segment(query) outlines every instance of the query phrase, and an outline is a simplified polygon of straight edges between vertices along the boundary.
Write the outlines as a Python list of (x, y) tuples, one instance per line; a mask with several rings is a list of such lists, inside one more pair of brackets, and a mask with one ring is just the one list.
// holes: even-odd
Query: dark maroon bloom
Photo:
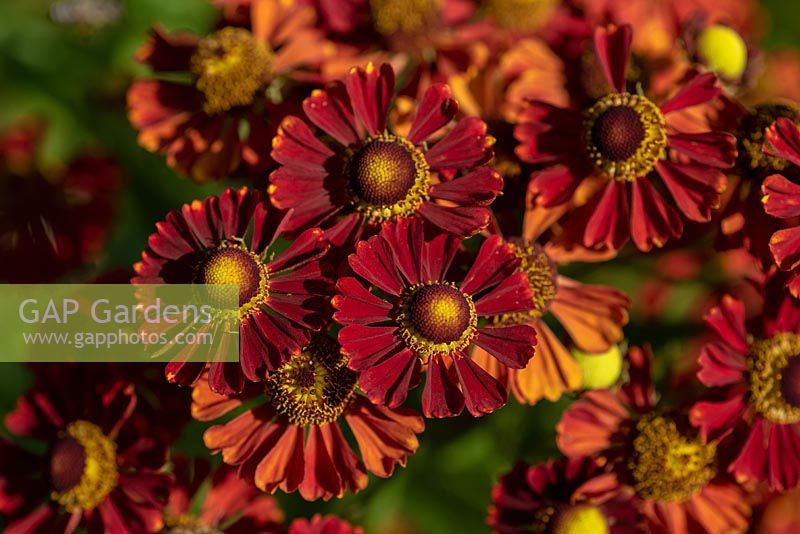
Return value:
[(597, 458), (577, 457), (552, 460), (536, 465), (518, 464), (508, 473), (502, 476), (492, 491), (492, 504), (487, 521), (494, 533), (503, 534), (530, 532), (551, 532), (555, 534), (583, 532), (589, 534), (609, 533), (614, 534), (636, 533), (642, 531), (639, 503), (630, 490), (620, 486), (618, 480), (604, 467), (605, 461)]
[(16, 408), (5, 416), (5, 425), (13, 435), (39, 441), (42, 453), (31, 453), (0, 441), (1, 457), (14, 459), (14, 464), (0, 468), (0, 507), (8, 521), (5, 533), (70, 532), (81, 526), (92, 533), (107, 532), (129, 533), (158, 532), (163, 528), (162, 512), (171, 483), (170, 477), (160, 471), (166, 459), (166, 448), (150, 434), (146, 421), (133, 422), (137, 411), (137, 397), (132, 384), (117, 380), (105, 380), (84, 366), (67, 366), (54, 373), (40, 374), (33, 388), (18, 400)]
[(499, 314), (525, 312), (533, 307), (532, 293), (525, 274), (516, 270), (521, 263), (512, 246), (495, 236), (485, 241), (465, 277), (449, 274), (461, 241), (451, 234), (427, 234), (423, 220), (403, 219), (383, 227), (380, 234), (360, 243), (349, 259), (350, 267), (367, 285), (354, 278), (341, 278), (337, 284), (338, 294), (332, 301), (337, 310), (333, 318), (345, 327), (338, 334), (344, 352), (350, 356), (349, 366), (360, 373), (359, 384), (373, 402), (393, 407), (404, 403), (408, 390), (417, 383), (423, 363), (428, 368), (422, 403), (424, 414), (429, 417), (446, 417), (459, 414), (465, 406), (474, 417), (494, 411), (506, 403), (506, 388), (471, 358), (470, 347), (480, 346), (504, 367), (523, 369), (533, 355), (536, 338), (534, 329), (528, 325), (496, 326), (485, 324), (485, 318)]
[[(598, 175), (607, 182), (570, 221), (579, 228), (583, 245), (592, 248), (605, 247), (617, 250), (631, 238), (640, 250), (647, 251), (682, 235), (683, 229), (682, 216), (692, 221), (707, 222), (728, 182), (723, 170), (732, 166), (737, 155), (734, 137), (721, 132), (681, 133), (668, 120), (671, 113), (708, 102), (720, 93), (713, 73), (695, 76), (660, 107), (644, 96), (626, 92), (625, 74), (629, 59), (632, 31), (629, 25), (619, 27), (601, 28), (595, 32), (595, 48), (607, 81), (614, 91), (602, 97), (586, 110), (565, 109), (535, 100), (521, 115), (515, 134), (520, 143), (516, 153), (525, 161), (547, 167), (532, 174), (530, 188), (538, 203), (548, 208), (568, 203), (580, 185)], [(659, 191), (663, 186), (673, 199), (668, 203)]]
[[(134, 266), (137, 274), (131, 282), (142, 284), (179, 283), (239, 284), (240, 365), (211, 363), (208, 377), (212, 390), (224, 394), (241, 391), (245, 378), (255, 381), (263, 379), (268, 371), (276, 368), (291, 354), (299, 352), (308, 342), (310, 333), (320, 329), (326, 320), (330, 282), (324, 274), (319, 260), (329, 249), (320, 229), (310, 229), (302, 233), (286, 248), (279, 252), (275, 250), (276, 241), (281, 240), (291, 217), (269, 207), (260, 193), (244, 188), (238, 190), (228, 189), (221, 195), (194, 202), (168, 214), (165, 222), (157, 225), (158, 231), (151, 235), (141, 261)], [(204, 370), (204, 363), (175, 360), (167, 366), (168, 379), (184, 385), (194, 384)]]
[(475, 117), (459, 120), (441, 136), (434, 135), (452, 122), (459, 108), (446, 84), (434, 84), (423, 95), (408, 134), (400, 135), (389, 119), (395, 87), (395, 72), (387, 63), (376, 69), (371, 63), (366, 69), (354, 68), (344, 81), (329, 85), (325, 90), (315, 91), (302, 103), (308, 120), (333, 139), (333, 143), (326, 143), (319, 139), (305, 121), (292, 116), (285, 118), (273, 143), (272, 157), (283, 166), (271, 174), (270, 197), (277, 207), (294, 209), (295, 215), (286, 230), (295, 231), (317, 225), (328, 226), (336, 223), (339, 233), (359, 235), (363, 225), (377, 225), (405, 217), (420, 217), (445, 231), (464, 237), (475, 234), (488, 225), (490, 216), (489, 206), (503, 187), (503, 178), (484, 164), (492, 157), (493, 139), (486, 134), (486, 123)]

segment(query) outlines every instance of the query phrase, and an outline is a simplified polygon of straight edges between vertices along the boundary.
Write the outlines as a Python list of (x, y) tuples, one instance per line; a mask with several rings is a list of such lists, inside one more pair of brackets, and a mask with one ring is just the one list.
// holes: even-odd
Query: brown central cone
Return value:
[(398, 143), (390, 141), (374, 141), (361, 149), (354, 155), (350, 163), (350, 184), (355, 194), (364, 201), (373, 205), (386, 205), (393, 204), (405, 198), (409, 190), (414, 185), (416, 177), (416, 166), (411, 154), (405, 147)]
[(470, 324), (470, 306), (462, 292), (453, 286), (441, 284), (422, 287), (414, 294), (409, 307), (411, 321), (418, 333), (426, 339), (435, 343), (446, 343), (458, 340)]
[(597, 117), (592, 127), (592, 140), (594, 144), (610, 161), (624, 161), (635, 154), (645, 137), (645, 130), (637, 111), (627, 106), (617, 106), (610, 108)]
[(796, 356), (791, 358), (785, 367), (781, 371), (781, 379), (780, 383), (781, 393), (785, 401), (792, 406), (796, 408), (800, 408), (800, 356)]
[(57, 441), (51, 452), (50, 459), (50, 474), (53, 487), (57, 492), (65, 492), (76, 486), (80, 483), (83, 473), (85, 465), (86, 456), (84, 448), (79, 442), (71, 437), (67, 437)]
[[(234, 246), (229, 247), (222, 247), (210, 253), (204, 261), (199, 272), (199, 283), (239, 285), (239, 306), (242, 306), (258, 294), (262, 271), (262, 267), (249, 252)], [(214, 294), (209, 294), (212, 305), (220, 305), (224, 303), (214, 302)]]

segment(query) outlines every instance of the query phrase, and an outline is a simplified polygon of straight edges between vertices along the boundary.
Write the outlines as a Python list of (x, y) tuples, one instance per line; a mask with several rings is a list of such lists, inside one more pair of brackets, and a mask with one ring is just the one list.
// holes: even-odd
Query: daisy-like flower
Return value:
[(288, 534), (363, 534), (364, 532), (361, 527), (354, 526), (347, 522), (333, 515), (328, 515), (324, 516), (317, 514), (308, 520), (302, 518), (293, 520), (289, 528)]
[[(309, 345), (271, 373), (263, 389), (254, 384), (240, 396), (223, 396), (213, 393), (206, 383), (198, 383), (193, 392), (192, 414), (197, 419), (207, 421), (218, 418), (246, 404), (248, 408), (228, 422), (209, 428), (204, 435), (205, 445), (214, 452), (221, 452), (225, 463), (238, 466), (238, 476), (252, 482), (263, 491), (298, 491), (307, 500), (328, 499), (366, 488), (369, 472), (384, 478), (390, 477), (396, 464), (403, 466), (418, 447), (417, 435), (424, 430), (424, 421), (415, 411), (404, 408), (393, 409), (374, 405), (356, 390), (357, 375), (347, 367), (347, 360), (334, 340), (324, 335), (314, 337)], [(342, 433), (345, 425), (357, 443), (360, 455), (355, 453)]]
[(13, 260), (0, 263), (0, 283), (40, 283), (52, 281), (80, 267), (86, 267), (97, 260), (109, 228), (113, 223), (116, 210), (116, 197), (121, 184), (121, 172), (115, 162), (105, 156), (84, 152), (72, 158), (61, 168), (45, 168), (38, 163), (37, 156), (45, 135), (45, 124), (35, 119), (23, 119), (0, 133), (0, 254)]
[(745, 323), (745, 305), (736, 298), (727, 295), (706, 315), (706, 322), (714, 337), (703, 349), (699, 358), (698, 378), (704, 384), (714, 389), (715, 397), (695, 404), (691, 411), (691, 421), (708, 439), (722, 439), (734, 447), (734, 457), (727, 469), (740, 481), (767, 481), (773, 489), (783, 491), (800, 486), (800, 463), (797, 452), (800, 448), (800, 324), (800, 307), (789, 295), (774, 297), (770, 288), (776, 280), (772, 278), (765, 293), (770, 309), (755, 323)]
[(768, 215), (778, 218), (787, 228), (779, 229), (770, 237), (769, 246), (775, 261), (779, 268), (790, 273), (787, 284), (794, 297), (800, 297), (800, 233), (798, 200), (800, 191), (797, 181), (800, 177), (800, 129), (792, 119), (783, 116), (766, 130), (766, 143), (763, 147), (766, 157), (779, 158), (785, 163), (794, 166), (783, 173), (768, 176), (762, 185), (764, 210)]
[(445, 231), (461, 236), (469, 236), (486, 227), (490, 218), (489, 205), (502, 190), (503, 179), (484, 164), (492, 157), (492, 137), (486, 134), (486, 123), (475, 117), (461, 119), (435, 143), (430, 138), (452, 121), (459, 108), (446, 85), (435, 84), (425, 92), (407, 136), (393, 131), (388, 121), (394, 90), (394, 70), (387, 63), (376, 69), (371, 63), (366, 69), (354, 68), (343, 83), (337, 82), (311, 95), (302, 103), (307, 118), (336, 143), (326, 144), (320, 140), (303, 120), (292, 116), (285, 118), (273, 143), (272, 157), (283, 166), (271, 173), (270, 197), (276, 206), (294, 210), (294, 216), (287, 227), (290, 231), (337, 222), (339, 229), (359, 234), (364, 225), (376, 225), (404, 217), (421, 217)]
[(620, 483), (633, 488), (641, 501), (649, 532), (695, 532), (724, 533), (744, 531), (750, 511), (741, 488), (717, 472), (717, 443), (703, 441), (680, 413), (662, 411), (657, 408), (650, 372), (650, 353), (635, 347), (628, 352), (630, 381), (617, 391), (597, 390), (590, 392), (566, 410), (557, 426), (559, 449), (568, 456), (597, 455), (607, 458)]
[[(135, 284), (227, 284), (239, 286), (239, 313), (240, 352), (239, 365), (213, 362), (207, 375), (212, 389), (223, 394), (242, 390), (245, 377), (252, 381), (262, 380), (267, 372), (278, 367), (287, 357), (307, 344), (311, 331), (319, 330), (325, 322), (331, 283), (324, 274), (320, 260), (329, 249), (320, 229), (305, 230), (282, 252), (275, 252), (275, 242), (282, 239), (291, 214), (285, 215), (269, 206), (259, 191), (227, 189), (220, 197), (212, 196), (202, 201), (195, 201), (169, 213), (165, 221), (157, 225), (157, 232), (151, 235), (141, 261), (134, 266), (137, 275), (131, 281)], [(205, 363), (177, 358), (167, 365), (168, 380), (184, 385), (193, 385), (204, 371)], [(213, 324), (212, 328), (222, 337), (228, 324)], [(214, 295), (209, 293), (209, 304), (214, 304)]]
[[(249, 27), (225, 26), (203, 38), (184, 33), (171, 35), (156, 27), (135, 58), (149, 66), (158, 77), (136, 81), (128, 91), (129, 120), (139, 132), (138, 142), (147, 150), (165, 155), (170, 166), (198, 181), (214, 180), (236, 173), (251, 175), (263, 172), (272, 165), (269, 155), (269, 142), (279, 121), (286, 113), (284, 98), (293, 82), (312, 80), (322, 61), (335, 55), (335, 46), (324, 39), (322, 33), (313, 27), (315, 15), (312, 7), (279, 0), (254, 0), (250, 5)], [(176, 81), (182, 74), (187, 82)]]
[(605, 460), (583, 457), (553, 459), (538, 465), (516, 464), (510, 472), (502, 476), (492, 491), (492, 500), (487, 521), (493, 532), (500, 534), (531, 532), (546, 532), (554, 534), (621, 534), (641, 532), (641, 518), (636, 500), (630, 490), (620, 487), (615, 477), (604, 469)]
[(166, 531), (172, 534), (214, 533), (241, 534), (257, 532), (261, 534), (279, 534), (285, 531), (282, 526), (284, 515), (275, 498), (261, 494), (255, 487), (237, 477), (235, 471), (223, 465), (212, 473), (209, 462), (201, 459), (191, 461), (179, 456), (172, 459), (175, 482), (170, 491), (168, 503), (164, 511)]
[(383, 228), (380, 234), (360, 243), (349, 259), (350, 267), (363, 281), (348, 277), (339, 279), (333, 303), (337, 310), (333, 318), (344, 326), (338, 335), (344, 352), (350, 356), (349, 367), (359, 372), (359, 385), (373, 402), (394, 407), (404, 403), (409, 389), (416, 385), (423, 364), (428, 369), (422, 400), (423, 413), (428, 417), (447, 417), (459, 414), (465, 406), (474, 417), (494, 411), (506, 403), (506, 388), (470, 357), (472, 345), (482, 346), (501, 366), (523, 369), (533, 355), (536, 338), (535, 330), (527, 325), (494, 326), (486, 323), (485, 318), (503, 314), (525, 313), (533, 308), (533, 295), (525, 273), (519, 271), (520, 260), (511, 246), (495, 235), (485, 241), (466, 275), (462, 277), (450, 272), (461, 241), (452, 235), (440, 233), (431, 236), (420, 219), (403, 219)]
[(146, 422), (132, 423), (137, 407), (137, 398), (132, 384), (115, 380), (106, 382), (82, 365), (40, 376), (31, 390), (17, 401), (17, 407), (5, 416), (5, 425), (13, 435), (40, 442), (36, 454), (8, 444), (0, 446), (3, 458), (14, 458), (14, 465), (0, 471), (0, 508), (6, 515), (6, 533), (55, 532), (71, 532), (80, 526), (91, 532), (137, 533), (158, 532), (163, 528), (162, 512), (171, 483), (170, 477), (160, 471), (166, 459), (166, 449), (149, 434)]
[(517, 271), (525, 275), (532, 294), (532, 308), (523, 312), (497, 315), (491, 318), (493, 324), (501, 326), (525, 324), (535, 329), (537, 341), (534, 356), (525, 368), (517, 369), (504, 366), (483, 349), (476, 346), (472, 357), (502, 383), (510, 387), (518, 401), (533, 405), (543, 398), (552, 401), (558, 400), (564, 392), (577, 390), (581, 385), (581, 371), (569, 350), (543, 319), (550, 315), (559, 321), (579, 349), (591, 353), (603, 353), (623, 338), (622, 326), (627, 323), (630, 301), (625, 294), (609, 286), (584, 284), (559, 274), (555, 263), (541, 245), (513, 239), (509, 244), (520, 261)]
[[(520, 143), (516, 151), (523, 161), (548, 166), (532, 175), (531, 188), (539, 204), (551, 207), (569, 202), (577, 188), (588, 179), (599, 176), (607, 182), (604, 188), (574, 216), (574, 222), (581, 225), (582, 244), (591, 248), (603, 246), (618, 249), (630, 238), (640, 250), (647, 251), (681, 235), (683, 230), (682, 214), (689, 220), (707, 222), (728, 182), (722, 170), (731, 167), (736, 157), (735, 139), (731, 135), (713, 131), (701, 133), (679, 133), (668, 125), (667, 118), (671, 113), (710, 101), (720, 93), (715, 76), (709, 73), (694, 77), (664, 104), (658, 106), (643, 95), (626, 92), (625, 74), (630, 52), (632, 28), (624, 25), (619, 27), (598, 28), (595, 33), (595, 48), (606, 78), (614, 92), (607, 94), (582, 111), (561, 108), (535, 101), (523, 112), (515, 134)], [(665, 186), (675, 204), (666, 201), (658, 191), (656, 184)]]

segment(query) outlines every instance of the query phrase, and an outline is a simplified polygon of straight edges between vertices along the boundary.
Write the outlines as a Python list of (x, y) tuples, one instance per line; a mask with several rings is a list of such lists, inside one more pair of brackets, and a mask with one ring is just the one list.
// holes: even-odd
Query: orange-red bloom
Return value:
[[(240, 396), (223, 396), (215, 394), (204, 381), (194, 387), (192, 412), (195, 418), (206, 421), (214, 420), (244, 405), (251, 406), (227, 423), (212, 426), (204, 433), (204, 443), (214, 452), (221, 452), (224, 462), (238, 467), (239, 476), (252, 482), (263, 491), (298, 491), (307, 500), (328, 499), (364, 489), (368, 481), (368, 471), (382, 478), (390, 477), (396, 464), (403, 466), (418, 447), (417, 435), (424, 430), (423, 419), (412, 410), (403, 408), (391, 409), (374, 405), (356, 390), (357, 375), (349, 369), (337, 343), (326, 336), (316, 336), (307, 347), (271, 373), (265, 387), (252, 386)], [(346, 424), (355, 439), (360, 455), (356, 454), (346, 440), (342, 429)]]

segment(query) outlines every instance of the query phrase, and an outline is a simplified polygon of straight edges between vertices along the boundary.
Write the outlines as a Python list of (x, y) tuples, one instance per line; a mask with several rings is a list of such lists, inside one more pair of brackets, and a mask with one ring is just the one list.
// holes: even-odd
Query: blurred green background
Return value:
[[(3, 0), (0, 7), (0, 128), (20, 116), (34, 115), (46, 118), (49, 128), (42, 156), (46, 164), (57, 164), (83, 146), (102, 146), (121, 163), (126, 180), (117, 220), (95, 274), (136, 262), (155, 222), (182, 203), (220, 191), (222, 185), (199, 186), (174, 174), (160, 158), (139, 148), (125, 113), (125, 91), (132, 77), (145, 72), (131, 59), (151, 24), (159, 22), (171, 29), (209, 30), (215, 18), (215, 10), (206, 0), (127, 0), (122, 21), (112, 26), (92, 33), (54, 24), (48, 17), (49, 2), (38, 0)], [(298, 495), (277, 495), (289, 519), (329, 510), (366, 527), (368, 532), (485, 532), (484, 522), (492, 482), (517, 459), (534, 461), (555, 455), (554, 426), (569, 398), (556, 403), (543, 402), (533, 408), (523, 407), (511, 401), (507, 408), (476, 421), (468, 417), (428, 422), (418, 453), (387, 482), (373, 477), (366, 492), (328, 503), (307, 503)], [(626, 330), (631, 342), (651, 341), (658, 355), (657, 374), (661, 377), (668, 363), (686, 354), (689, 339), (700, 327), (684, 318), (695, 296), (720, 283), (717, 265), (707, 265), (698, 280), (682, 283), (671, 296), (665, 313), (656, 321), (634, 317)], [(652, 259), (626, 257), (602, 266), (575, 266), (566, 271), (582, 281), (610, 283), (634, 295), (642, 283), (654, 274)], [(766, 47), (796, 46), (800, 22), (800, 4), (793, 0), (767, 0), (765, 4), (772, 16)], [(30, 381), (22, 366), (6, 365), (0, 371), (0, 414), (5, 413)], [(192, 424), (176, 448), (190, 455), (204, 455), (201, 437), (204, 425)]]

